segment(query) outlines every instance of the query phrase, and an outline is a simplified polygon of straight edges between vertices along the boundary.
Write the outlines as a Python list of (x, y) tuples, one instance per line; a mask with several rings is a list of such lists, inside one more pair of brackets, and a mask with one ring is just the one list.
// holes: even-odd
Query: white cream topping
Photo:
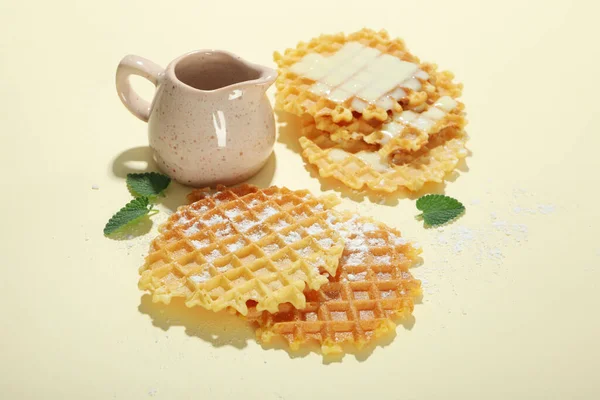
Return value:
[(359, 158), (366, 163), (372, 166), (372, 168), (378, 171), (384, 171), (390, 168), (389, 164), (382, 161), (380, 156), (378, 152), (364, 152), (362, 151), (354, 154)]
[(348, 157), (350, 155), (346, 151), (339, 149), (334, 148), (329, 151), (328, 155), (331, 160), (335, 162), (339, 162), (342, 161)]
[(409, 110), (403, 111), (400, 113), (393, 113), (392, 117), (393, 121), (383, 125), (381, 131), (382, 134), (381, 143), (385, 145), (390, 140), (402, 133), (406, 126), (411, 126), (427, 133), (432, 129), (435, 124), (458, 106), (457, 101), (448, 96), (443, 96), (431, 107), (427, 111), (420, 113)]
[(367, 106), (362, 103), (371, 103), (387, 110), (393, 109), (394, 101), (406, 97), (406, 92), (400, 87), (416, 90), (421, 90), (421, 83), (419, 79), (425, 80), (429, 77), (427, 73), (419, 69), (418, 65), (381, 52), (377, 49), (365, 46), (357, 42), (348, 42), (332, 56), (326, 57), (317, 53), (309, 53), (289, 69), (294, 73), (315, 81), (308, 91), (320, 96), (324, 96), (337, 103), (342, 103), (348, 100), (359, 98), (363, 101), (356, 104), (355, 110), (361, 112)]

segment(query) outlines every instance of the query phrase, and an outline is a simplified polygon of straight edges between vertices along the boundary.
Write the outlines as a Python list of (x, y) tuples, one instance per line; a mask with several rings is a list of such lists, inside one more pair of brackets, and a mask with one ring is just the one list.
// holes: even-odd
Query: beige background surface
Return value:
[[(298, 399), (302, 398), (469, 399), (600, 398), (599, 298), (600, 260), (598, 194), (598, 95), (599, 27), (596, 1), (502, 1), (286, 2), (108, 1), (6, 2), (0, 3), (0, 76), (2, 255), (0, 266), (1, 326), (0, 399), (84, 399), (203, 398)], [(443, 231), (425, 230), (415, 218), (414, 200), (344, 199), (344, 206), (383, 219), (424, 245), (424, 264), (413, 271), (424, 283), (423, 303), (415, 307), (415, 325), (397, 328), (397, 336), (383, 347), (326, 364), (315, 352), (293, 357), (281, 348), (264, 349), (254, 341), (253, 332), (235, 319), (180, 307), (156, 307), (137, 288), (137, 272), (148, 242), (165, 212), (154, 217), (150, 232), (128, 242), (105, 239), (101, 230), (109, 217), (130, 199), (123, 177), (130, 170), (149, 168), (145, 125), (127, 112), (114, 93), (114, 70), (122, 55), (136, 53), (163, 65), (191, 48), (226, 48), (254, 62), (271, 64), (271, 54), (323, 32), (353, 31), (362, 27), (387, 28), (392, 35), (403, 37), (416, 55), (451, 70), (465, 86), (463, 99), (468, 109), (471, 157), (467, 161), (468, 169), (444, 189), (468, 205), (467, 215)], [(278, 141), (272, 161), (252, 182), (323, 191), (337, 190), (334, 183), (319, 181), (307, 171), (292, 139), (293, 121)], [(162, 211), (180, 204), (187, 190), (174, 184)]]

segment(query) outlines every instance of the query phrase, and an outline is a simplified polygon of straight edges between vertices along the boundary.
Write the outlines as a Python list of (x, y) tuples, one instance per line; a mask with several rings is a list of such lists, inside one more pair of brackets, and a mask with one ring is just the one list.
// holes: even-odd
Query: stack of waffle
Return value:
[(198, 305), (213, 311), (227, 309), (244, 317), (256, 327), (258, 339), (266, 343), (277, 337), (284, 339), (293, 350), (317, 342), (325, 354), (342, 352), (348, 346), (359, 348), (388, 332), (393, 332), (397, 320), (412, 313), (414, 299), (420, 295), (420, 283), (408, 272), (421, 250), (401, 237), (400, 232), (372, 219), (334, 210), (338, 198), (329, 196), (315, 197), (307, 191), (295, 191), (274, 187), (262, 190), (248, 184), (235, 188), (218, 187), (216, 192), (197, 190), (189, 196), (191, 204), (179, 208), (160, 229), (159, 236), (153, 240), (145, 263), (141, 268), (140, 289), (150, 291), (155, 302), (169, 303), (174, 297), (182, 297), (188, 306)]
[(467, 155), (464, 105), (456, 99), (461, 95), (462, 85), (454, 83), (452, 73), (438, 71), (436, 65), (422, 62), (407, 50), (402, 40), (389, 38), (387, 32), (364, 29), (352, 34), (324, 35), (274, 56), (279, 69), (277, 83), (276, 108), (292, 113), (302, 118), (302, 129), (300, 141), (305, 159), (317, 167), (321, 177), (334, 177), (353, 189), (367, 188), (374, 191), (393, 192), (402, 187), (412, 191), (419, 190), (426, 182), (441, 182), (449, 172), (455, 169), (459, 161)]

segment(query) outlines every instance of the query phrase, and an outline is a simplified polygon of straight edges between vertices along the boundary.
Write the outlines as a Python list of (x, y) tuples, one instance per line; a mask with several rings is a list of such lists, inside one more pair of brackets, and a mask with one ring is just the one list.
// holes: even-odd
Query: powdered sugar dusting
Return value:
[(391, 257), (388, 255), (384, 255), (382, 256), (377, 256), (373, 258), (373, 261), (375, 265), (389, 265), (391, 262)]
[(230, 252), (234, 252), (244, 247), (245, 243), (242, 239), (239, 239), (239, 240), (233, 243), (228, 244), (227, 247)]
[(555, 210), (555, 206), (551, 204), (541, 204), (537, 206), (539, 212), (543, 214), (550, 214), (554, 212)]
[(295, 251), (303, 257), (307, 257), (314, 253), (313, 249), (310, 247), (304, 247)]
[(370, 246), (374, 247), (379, 246), (379, 247), (387, 245), (384, 239), (380, 238), (368, 238), (367, 241), (369, 245)]
[(285, 243), (290, 244), (301, 240), (303, 238), (302, 237), (299, 233), (295, 231), (292, 231), (282, 237)]
[(319, 240), (318, 239), (318, 243), (322, 248), (327, 249), (331, 248), (333, 246), (334, 242), (331, 238), (324, 238)]
[(377, 229), (375, 225), (371, 223), (364, 223), (362, 228), (363, 232), (371, 232), (376, 230)]
[(196, 283), (201, 283), (206, 281), (210, 279), (211, 277), (210, 272), (209, 274), (208, 270), (204, 270), (201, 275), (194, 275), (190, 276), (190, 279)]
[(276, 243), (272, 243), (270, 244), (265, 246), (264, 245), (262, 249), (265, 253), (269, 255), (274, 253), (278, 251), (280, 248)]
[(286, 220), (282, 219), (279, 219), (274, 225), (275, 230), (279, 230), (283, 229), (288, 226), (290, 225)]
[(318, 223), (314, 223), (314, 224), (307, 228), (306, 230), (309, 235), (316, 235), (325, 231), (324, 230)]
[(232, 229), (231, 225), (228, 225), (223, 228), (216, 231), (215, 234), (218, 237), (223, 237), (231, 234), (232, 233)]
[(254, 242), (256, 242), (265, 236), (267, 235), (263, 232), (264, 231), (259, 230), (248, 234), (248, 237)]
[(197, 225), (195, 224), (186, 229), (184, 232), (184, 233), (186, 236), (190, 236), (199, 232), (200, 231)]
[(365, 257), (365, 253), (361, 252), (355, 252), (357, 253), (352, 253), (348, 256), (345, 256), (344, 258), (346, 265), (351, 266), (356, 266), (361, 265), (364, 261)]
[(175, 223), (174, 225), (178, 226), (181, 225), (188, 223), (191, 220), (185, 217), (187, 216), (181, 216)]
[(211, 262), (220, 257), (222, 255), (217, 248), (210, 253), (206, 255), (205, 256), (208, 262)]
[(394, 245), (399, 246), (403, 246), (408, 244), (409, 242), (408, 240), (402, 237), (399, 237), (394, 235), (392, 238)]
[[(414, 275), (421, 280), (424, 293), (424, 302), (434, 301), (439, 296), (426, 296), (443, 290), (448, 294), (458, 295), (454, 285), (457, 279), (468, 281), (473, 280), (480, 286), (486, 283), (495, 286), (505, 285), (514, 278), (513, 260), (509, 257), (516, 248), (523, 246), (523, 251), (528, 251), (526, 245), (530, 236), (529, 224), (552, 216), (559, 208), (546, 200), (540, 203), (538, 195), (519, 188), (498, 193), (490, 182), (490, 189), (485, 192), (485, 198), (464, 199), (467, 203), (478, 206), (468, 209), (469, 216), (441, 228), (425, 230), (423, 240), (426, 251), (424, 257), (426, 261), (422, 267), (414, 269)], [(502, 207), (495, 206), (498, 196), (505, 196), (508, 204)], [(499, 204), (507, 204), (500, 200)], [(512, 268), (503, 268), (510, 265)]]
[(253, 199), (248, 205), (252, 208), (253, 208), (259, 205), (260, 203), (261, 202), (257, 199)]
[(267, 206), (258, 214), (259, 220), (261, 222), (274, 215), (278, 213), (278, 210), (271, 206)]
[(237, 227), (241, 232), (245, 232), (247, 231), (257, 224), (257, 222), (252, 220), (242, 220), (237, 223)]
[(241, 210), (237, 208), (232, 208), (234, 209), (229, 209), (225, 211), (225, 214), (228, 218), (232, 219), (240, 215), (242, 212)]
[(230, 264), (228, 264), (226, 265), (221, 267), (217, 267), (218, 272), (223, 273), (233, 268), (234, 267)]
[(207, 239), (204, 239), (200, 241), (198, 240), (191, 240), (192, 245), (196, 248), (198, 249), (200, 248), (207, 247), (210, 243), (211, 242)]
[(207, 220), (205, 220), (205, 223), (210, 226), (214, 225), (221, 222), (225, 221), (225, 219), (220, 215), (216, 214), (212, 216), (211, 217), (211, 218)]
[(369, 251), (369, 247), (366, 243), (365, 238), (362, 236), (356, 236), (356, 237), (346, 240), (346, 249), (353, 251), (365, 252)]

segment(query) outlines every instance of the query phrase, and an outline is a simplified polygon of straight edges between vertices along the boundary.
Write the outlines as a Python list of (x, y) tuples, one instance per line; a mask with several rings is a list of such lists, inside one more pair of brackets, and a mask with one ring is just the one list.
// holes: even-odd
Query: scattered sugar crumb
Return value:
[(157, 393), (157, 389), (151, 389), (148, 393), (149, 396), (154, 397)]
[(91, 190), (99, 190), (99, 186), (95, 184), (93, 184), (91, 188), (93, 189)]
[[(427, 230), (427, 237), (422, 240), (429, 254), (436, 254), (436, 260), (427, 262), (427, 255), (423, 267), (411, 271), (420, 280), (425, 294), (424, 301), (435, 301), (435, 297), (426, 296), (444, 290), (449, 290), (448, 294), (459, 296), (452, 283), (454, 279), (466, 280), (477, 279), (481, 270), (473, 267), (485, 266), (485, 271), (490, 272), (497, 277), (506, 276), (508, 270), (499, 268), (507, 262), (508, 251), (527, 242), (529, 238), (529, 230), (528, 223), (537, 219), (546, 218), (556, 211), (556, 206), (547, 202), (535, 202), (535, 195), (517, 187), (512, 193), (509, 206), (501, 209), (493, 209), (489, 211), (489, 220), (478, 220), (472, 225), (466, 226), (455, 223), (443, 227), (443, 229)], [(469, 269), (469, 273), (455, 274), (460, 269)], [(494, 279), (490, 279), (486, 277), (482, 282), (494, 284)], [(460, 256), (467, 253), (475, 258), (464, 259)], [(478, 203), (473, 200), (471, 204)]]
[(555, 206), (551, 204), (541, 204), (537, 206), (538, 210), (540, 213), (545, 215), (553, 213), (555, 210)]
[(474, 199), (469, 203), (472, 205), (478, 205), (482, 202), (478, 199)]

